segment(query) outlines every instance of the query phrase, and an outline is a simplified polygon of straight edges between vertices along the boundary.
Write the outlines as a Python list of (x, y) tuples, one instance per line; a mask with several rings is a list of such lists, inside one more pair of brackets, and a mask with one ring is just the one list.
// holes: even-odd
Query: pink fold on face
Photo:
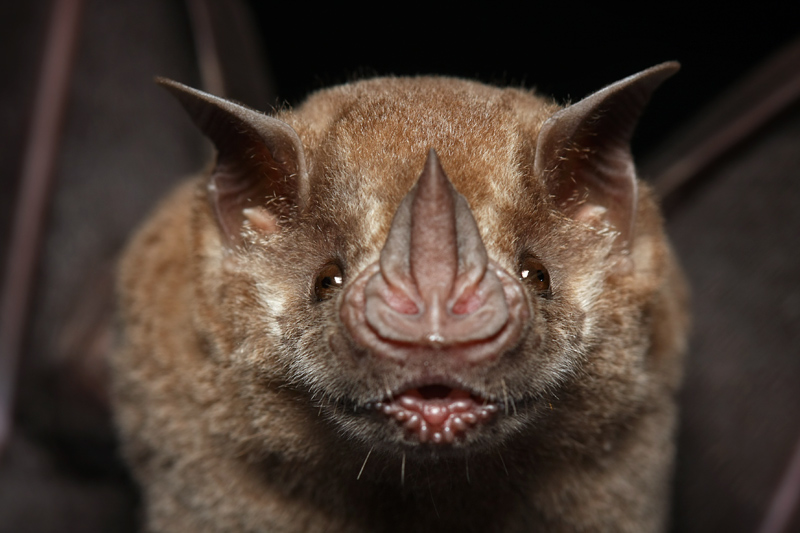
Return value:
[(411, 389), (388, 401), (380, 403), (377, 407), (386, 415), (401, 423), (410, 435), (414, 435), (420, 442), (451, 443), (477, 423), (489, 420), (498, 409), (495, 404), (483, 404), (467, 391), (435, 385)]

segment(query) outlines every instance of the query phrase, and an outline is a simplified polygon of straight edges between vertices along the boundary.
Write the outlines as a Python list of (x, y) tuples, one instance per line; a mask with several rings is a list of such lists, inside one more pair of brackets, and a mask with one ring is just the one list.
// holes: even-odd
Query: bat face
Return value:
[[(355, 232), (323, 240), (343, 243), (315, 261), (317, 268), (306, 270), (307, 284), (314, 283), (314, 290), (300, 291), (312, 300), (291, 313), (310, 318), (298, 331), (300, 343), (287, 349), (287, 359), (299, 373), (296, 380), (322, 399), (323, 412), (357, 438), (370, 438), (376, 444), (399, 450), (398, 444), (435, 449), (440, 453), (451, 447), (497, 444), (501, 435), (513, 433), (544, 411), (546, 392), (558, 388), (582, 356), (579, 347), (569, 346), (583, 334), (585, 312), (576, 303), (582, 296), (565, 276), (598, 276), (610, 247), (610, 237), (573, 227), (575, 235), (566, 235), (562, 217), (550, 206), (544, 190), (535, 195), (526, 189), (523, 172), (508, 172), (508, 165), (476, 170), (455, 168), (464, 186), (486, 183), (485, 176), (508, 175), (497, 195), (485, 190), (468, 203), (449, 179), (434, 152), (424, 160), (417, 155), (422, 176), (400, 175), (409, 192), (399, 199), (389, 199), (387, 209), (365, 201), (363, 211), (349, 205), (350, 217), (337, 213), (337, 219), (349, 219)], [(558, 267), (566, 259), (550, 252), (546, 242), (576, 236), (585, 242), (594, 239), (592, 261), (568, 273)], [(511, 200), (525, 193), (530, 203), (523, 210)], [(375, 222), (374, 210), (393, 215)], [(376, 197), (382, 193), (376, 190), (361, 193)]]
[[(607, 455), (623, 443), (645, 410), (667, 413), (655, 447), (668, 441), (685, 326), (682, 285), (663, 236), (658, 212), (647, 191), (638, 186), (628, 144), (639, 113), (655, 88), (678, 67), (667, 63), (625, 79), (565, 109), (529, 93), (446, 78), (381, 79), (364, 81), (316, 93), (298, 110), (269, 116), (164, 80), (218, 150), (216, 165), (201, 187), (172, 201), (133, 244), (122, 274), (123, 316), (128, 325), (117, 364), (119, 417), (124, 436), (155, 456), (170, 447), (170, 419), (197, 419), (196, 432), (231, 449), (230, 458), (276, 456), (313, 465), (333, 456), (343, 472), (371, 453), (417, 464), (507, 451), (521, 465)], [(181, 275), (160, 285), (163, 297), (146, 280), (179, 264)], [(172, 414), (147, 437), (147, 409)], [(656, 485), (663, 487), (669, 459), (657, 461)], [(156, 363), (159, 384), (135, 377)], [(157, 319), (177, 326), (146, 326)], [(170, 219), (186, 204), (184, 219)]]
[[(284, 364), (297, 373), (291, 377), (311, 397), (319, 397), (321, 412), (356, 439), (399, 451), (405, 446), (441, 453), (454, 447), (497, 441), (499, 433), (512, 432), (531, 415), (546, 388), (557, 386), (576, 354), (548, 346), (546, 305), (553, 300), (549, 272), (534, 251), (538, 240), (546, 237), (525, 230), (526, 221), (514, 207), (509, 193), (525, 191), (521, 173), (501, 191), (507, 211), (498, 210), (497, 195), (483, 195), (484, 204), (473, 202), (486, 216), (480, 225), (468, 203), (451, 182), (433, 150), (422, 163), (421, 175), (394, 173), (397, 189), (408, 193), (388, 196), (356, 172), (349, 171), (360, 196), (370, 199), (331, 214), (331, 218), (348, 221), (348, 232), (333, 226), (329, 237), (308, 237), (308, 243), (329, 242), (331, 247), (314, 246), (321, 252), (305, 271), (305, 288), (287, 286), (284, 298), (297, 304), (288, 314), (306, 319), (297, 328), (297, 343), (286, 348)], [(461, 173), (463, 184), (479, 184), (482, 175), (503, 173), (504, 167)], [(480, 235), (496, 232), (503, 237), (492, 241), (491, 253)], [(315, 217), (305, 229), (325, 227), (325, 221)], [(608, 249), (608, 238), (600, 238), (600, 246)], [(292, 299), (292, 294), (302, 294), (306, 300)], [(376, 219), (376, 211), (391, 215)], [(550, 226), (559, 224), (556, 216)]]

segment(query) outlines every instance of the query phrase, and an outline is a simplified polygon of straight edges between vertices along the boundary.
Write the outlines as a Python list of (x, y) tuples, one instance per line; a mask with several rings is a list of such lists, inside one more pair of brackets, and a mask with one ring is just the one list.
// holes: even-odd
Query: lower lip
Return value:
[(498, 410), (497, 405), (480, 403), (466, 391), (453, 389), (445, 398), (426, 398), (415, 388), (395, 397), (390, 401), (379, 402), (375, 406), (378, 410), (402, 424), (409, 434), (415, 437), (422, 443), (431, 442), (435, 444), (451, 444), (477, 424), (489, 421)]

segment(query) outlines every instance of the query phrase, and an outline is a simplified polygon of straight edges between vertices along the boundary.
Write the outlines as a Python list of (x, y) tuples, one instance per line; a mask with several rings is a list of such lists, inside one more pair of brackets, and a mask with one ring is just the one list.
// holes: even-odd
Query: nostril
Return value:
[(466, 315), (474, 312), (482, 306), (482, 302), (479, 296), (474, 291), (470, 291), (463, 294), (457, 299), (452, 308), (452, 312), (457, 315)]
[(375, 303), (379, 302), (394, 313), (405, 315), (416, 315), (420, 313), (420, 307), (409, 294), (408, 283), (404, 283), (400, 280), (394, 279), (395, 283), (387, 283), (386, 278), (380, 271), (371, 274), (364, 290), (364, 294), (368, 307), (370, 302)]
[(384, 296), (384, 299), (387, 305), (397, 312), (402, 314), (411, 315), (415, 315), (419, 313), (419, 308), (412, 300), (405, 295), (389, 289)]

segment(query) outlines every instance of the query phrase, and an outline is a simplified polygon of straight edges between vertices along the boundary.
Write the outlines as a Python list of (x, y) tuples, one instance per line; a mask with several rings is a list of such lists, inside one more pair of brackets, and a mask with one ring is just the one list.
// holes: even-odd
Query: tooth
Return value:
[(421, 417), (417, 414), (413, 414), (408, 420), (405, 424), (405, 427), (411, 430), (415, 430), (419, 428), (422, 421)]
[(488, 412), (493, 413), (498, 411), (498, 406), (495, 404), (488, 404), (481, 407)]
[(442, 442), (443, 438), (442, 434), (439, 432), (434, 432), (432, 438), (433, 442), (438, 444)]
[(409, 416), (409, 412), (406, 410), (401, 410), (394, 415), (394, 416), (397, 420), (402, 422), (403, 421), (407, 420)]
[(389, 404), (385, 404), (382, 408), (383, 413), (387, 415), (391, 415), (395, 413), (398, 409), (394, 406)]
[(469, 413), (465, 413), (461, 415), (461, 418), (466, 422), (470, 424), (475, 424), (477, 421), (477, 417), (474, 413), (470, 412)]

